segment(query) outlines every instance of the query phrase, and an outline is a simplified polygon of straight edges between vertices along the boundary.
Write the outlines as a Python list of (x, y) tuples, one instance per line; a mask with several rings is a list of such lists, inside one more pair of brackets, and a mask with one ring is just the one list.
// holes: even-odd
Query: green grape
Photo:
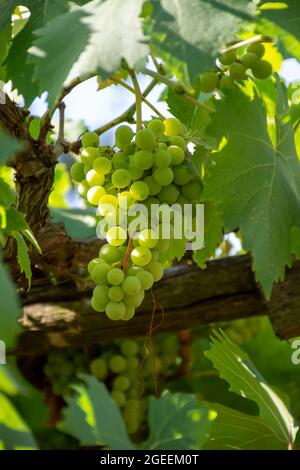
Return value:
[(147, 271), (141, 271), (136, 275), (137, 279), (141, 282), (141, 285), (143, 290), (147, 290), (151, 289), (154, 283), (154, 279), (151, 273)]
[[(138, 354), (139, 348), (139, 347), (136, 341), (130, 340), (126, 340), (122, 342), (121, 341), (120, 350), (121, 348), (121, 353), (127, 358), (133, 358)], [(132, 370), (132, 362), (127, 361), (127, 369), (131, 368)], [(137, 360), (137, 364), (134, 368), (136, 370), (139, 364)]]
[(134, 164), (143, 170), (147, 170), (151, 168), (153, 166), (154, 158), (153, 154), (149, 151), (145, 150), (141, 150), (134, 155)]
[(92, 272), (95, 267), (102, 262), (101, 258), (94, 258), (96, 259), (92, 259), (89, 263), (87, 268), (90, 275), (91, 275)]
[(179, 195), (179, 192), (176, 186), (172, 184), (171, 184), (168, 186), (163, 187), (159, 194), (158, 195), (158, 199), (159, 197), (160, 201), (169, 205), (171, 205), (175, 203)]
[(119, 148), (123, 148), (131, 142), (135, 133), (133, 131), (129, 126), (123, 125), (116, 129), (115, 136), (116, 144)]
[(110, 301), (106, 306), (106, 307), (105, 311), (108, 318), (115, 321), (123, 319), (124, 316), (126, 312), (126, 308), (123, 302), (116, 302)]
[(121, 287), (119, 286), (111, 286), (113, 287), (109, 288), (108, 295), (109, 299), (113, 301), (114, 302), (120, 302), (124, 297), (124, 293)]
[(169, 118), (164, 121), (165, 131), (165, 135), (169, 137), (173, 137), (174, 136), (183, 134), (184, 130), (184, 128), (180, 121), (178, 119), (174, 118)]
[(106, 303), (103, 302), (98, 299), (97, 299), (93, 296), (91, 300), (91, 305), (93, 309), (94, 310), (99, 313), (101, 313), (105, 312), (106, 307)]
[(112, 167), (112, 163), (111, 162), (108, 158), (104, 157), (99, 157), (94, 161), (93, 166), (94, 170), (99, 173), (102, 174), (106, 175), (110, 173)]
[(90, 187), (97, 186), (102, 186), (104, 182), (105, 178), (103, 174), (98, 173), (93, 169), (91, 170), (89, 170), (86, 176), (86, 180)]
[(256, 43), (251, 45), (247, 48), (247, 52), (256, 54), (256, 56), (260, 59), (262, 58), (265, 53), (265, 48), (263, 44), (259, 43)]
[(86, 132), (82, 137), (82, 146), (86, 148), (87, 147), (96, 147), (100, 145), (100, 139), (98, 135), (94, 132)]
[(263, 80), (268, 78), (271, 76), (272, 72), (272, 65), (268, 62), (265, 60), (259, 60), (252, 68), (252, 72), (255, 78)]
[(153, 119), (148, 123), (147, 128), (151, 130), (156, 136), (160, 136), (164, 133), (165, 129), (165, 126), (162, 120), (161, 120), (157, 118), (155, 119)]
[(232, 51), (227, 51), (224, 53), (219, 57), (219, 62), (220, 60), (221, 64), (226, 66), (230, 65), (234, 62), (235, 62), (237, 56), (236, 55), (236, 50), (230, 50)]
[(135, 142), (134, 144), (133, 142), (125, 146), (124, 151), (126, 156), (129, 156), (133, 155), (136, 151), (136, 147)]
[(127, 295), (125, 295), (123, 301), (127, 309), (128, 308), (135, 308), (139, 307), (142, 303), (144, 299), (145, 295), (144, 291), (140, 291), (137, 295), (131, 295), (133, 296)]
[(121, 260), (120, 252), (118, 248), (118, 247), (107, 244), (106, 244), (101, 247), (101, 248), (99, 252), (99, 257), (103, 258), (105, 262), (106, 262), (111, 264)]
[(164, 272), (163, 266), (158, 262), (156, 261), (151, 261), (146, 267), (148, 271), (152, 274), (155, 283), (162, 279)]
[(78, 186), (77, 190), (80, 196), (84, 198), (86, 198), (88, 192), (90, 188), (87, 182), (84, 179)]
[(151, 260), (152, 258), (151, 251), (147, 248), (143, 246), (139, 246), (134, 249), (131, 253), (131, 258), (132, 262), (138, 266), (144, 266), (148, 264)]
[(182, 186), (182, 192), (183, 196), (189, 200), (193, 200), (197, 198), (201, 195), (203, 187), (201, 182), (196, 180), (193, 180)]
[(135, 141), (137, 146), (142, 150), (153, 150), (156, 144), (156, 138), (154, 133), (149, 129), (144, 129), (137, 132)]
[(205, 93), (209, 93), (211, 92), (218, 87), (219, 79), (218, 73), (209, 71), (205, 72), (204, 72), (201, 78), (201, 90)]
[(95, 376), (98, 380), (105, 380), (108, 374), (108, 369), (106, 361), (102, 358), (98, 358), (93, 360), (90, 364), (90, 368), (91, 374)]
[(183, 165), (178, 165), (173, 168), (174, 178), (174, 183), (179, 185), (181, 186), (186, 184), (190, 181), (192, 176), (191, 173), (191, 172), (187, 166)]
[(229, 89), (234, 87), (234, 81), (230, 75), (223, 75), (220, 80), (219, 85), (219, 86), (221, 90), (225, 89)]
[(81, 159), (84, 164), (88, 164), (93, 165), (94, 160), (98, 158), (99, 156), (99, 150), (93, 147), (87, 147), (89, 148), (82, 149), (80, 155)]
[(126, 311), (124, 317), (123, 316), (122, 320), (127, 321), (131, 320), (135, 314), (135, 309), (130, 307), (127, 307), (126, 305)]
[(118, 194), (118, 204), (120, 208), (127, 209), (132, 206), (135, 202), (135, 201), (132, 195), (129, 191), (123, 191), (123, 192)]
[(100, 303), (105, 304), (109, 301), (108, 294), (109, 289), (108, 286), (104, 285), (100, 285), (96, 286), (93, 292), (93, 296), (95, 299), (95, 301), (97, 301)]
[(92, 272), (91, 276), (94, 282), (98, 283), (96, 284), (105, 285), (107, 282), (107, 274), (110, 269), (110, 267), (109, 265), (105, 263), (101, 263), (96, 266), (95, 267)]
[(109, 244), (113, 246), (119, 246), (124, 244), (124, 243), (127, 239), (127, 234), (125, 230), (121, 227), (115, 226), (117, 227), (113, 227), (109, 228), (106, 234), (106, 238)]
[(137, 166), (133, 163), (130, 163), (128, 166), (128, 170), (130, 173), (131, 177), (133, 181), (136, 181), (142, 178), (144, 174), (144, 170), (143, 170)]
[(155, 231), (151, 229), (145, 229), (141, 231), (138, 237), (138, 241), (141, 246), (151, 249), (155, 247), (156, 246), (158, 241), (156, 235)]
[(173, 146), (177, 146), (181, 148), (185, 151), (187, 147), (187, 145), (186, 141), (183, 137), (179, 136), (172, 136), (170, 139), (170, 145)]
[(155, 154), (154, 158), (154, 162), (157, 167), (167, 167), (171, 164), (172, 160), (171, 152), (170, 154), (167, 150), (163, 150), (159, 149)]
[(112, 398), (116, 403), (119, 407), (123, 407), (125, 405), (126, 401), (126, 395), (121, 391), (117, 390), (113, 390), (111, 393), (111, 396)]
[(140, 201), (146, 200), (149, 195), (150, 191), (149, 192), (149, 188), (147, 185), (144, 181), (136, 181), (131, 185), (130, 190), (130, 191), (135, 200)]
[(116, 286), (120, 285), (123, 281), (125, 276), (124, 277), (124, 273), (121, 269), (117, 268), (112, 268), (107, 274), (107, 280), (111, 285)]
[(113, 381), (112, 385), (113, 389), (118, 391), (125, 392), (130, 388), (131, 383), (129, 378), (125, 375), (118, 375)]
[(240, 60), (241, 60), (242, 64), (247, 68), (251, 68), (257, 63), (259, 59), (257, 55), (255, 53), (251, 52), (247, 52), (244, 56), (242, 56)]
[(103, 187), (101, 186), (95, 186), (91, 188), (90, 188), (88, 192), (87, 193), (87, 199), (89, 203), (95, 206), (98, 206), (100, 199), (105, 195), (105, 191)]
[(146, 183), (149, 189), (150, 196), (154, 196), (156, 195), (160, 192), (161, 188), (161, 186), (157, 183), (156, 182), (152, 176), (148, 176), (142, 180)]
[(101, 216), (105, 217), (110, 215), (115, 215), (118, 205), (118, 200), (115, 196), (106, 194), (108, 195), (105, 195), (100, 199), (98, 208)]
[(131, 176), (128, 170), (124, 169), (118, 169), (113, 172), (111, 180), (114, 186), (121, 189), (126, 187), (130, 184), (131, 180)]
[(128, 156), (126, 156), (123, 152), (119, 152), (115, 154), (112, 159), (112, 163), (115, 170), (119, 169), (123, 169), (127, 170), (128, 169), (129, 161)]
[(162, 253), (167, 251), (169, 249), (170, 245), (170, 240), (164, 239), (160, 239), (157, 244), (155, 248), (158, 251)]
[(109, 367), (112, 372), (116, 374), (119, 374), (125, 371), (127, 364), (125, 359), (120, 355), (113, 355), (110, 360), (109, 363)]
[(128, 276), (136, 276), (139, 271), (140, 273), (143, 269), (143, 268), (136, 266), (132, 266), (128, 268), (127, 273)]
[(159, 150), (167, 150), (168, 146), (167, 144), (163, 142), (159, 142), (158, 147)]
[(122, 285), (122, 288), (125, 294), (128, 295), (138, 295), (142, 288), (142, 286), (140, 281), (137, 277), (129, 276), (127, 277), (126, 277)]
[(235, 80), (245, 80), (247, 77), (246, 72), (246, 68), (243, 64), (236, 62), (235, 62), (231, 65), (230, 70), (230, 76)]
[(162, 186), (167, 186), (173, 182), (174, 176), (172, 169), (168, 167), (164, 168), (156, 168), (154, 172), (153, 173), (153, 177), (156, 182)]
[(85, 178), (84, 165), (82, 162), (77, 162), (72, 165), (70, 172), (71, 177), (76, 183), (80, 183)]

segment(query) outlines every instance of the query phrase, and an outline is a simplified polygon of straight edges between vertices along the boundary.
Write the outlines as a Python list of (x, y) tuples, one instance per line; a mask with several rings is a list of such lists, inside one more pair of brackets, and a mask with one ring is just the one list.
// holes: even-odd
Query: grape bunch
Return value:
[(226, 52), (219, 57), (219, 61), (222, 66), (216, 70), (205, 71), (201, 78), (201, 90), (206, 93), (211, 92), (216, 89), (220, 89), (233, 88), (235, 81), (247, 80), (248, 76), (247, 72), (250, 70), (255, 78), (262, 80), (269, 78), (272, 73), (272, 65), (267, 61), (263, 59), (265, 52), (265, 48), (263, 44), (259, 43), (254, 43), (248, 47), (245, 54), (238, 56), (237, 54), (237, 50), (231, 50)]
[(77, 374), (88, 371), (85, 357), (82, 351), (78, 349), (71, 349), (69, 350), (64, 350), (60, 351), (56, 350), (49, 352), (44, 368), (44, 373), (47, 379), (51, 384), (54, 394), (59, 396), (69, 394), (70, 392), (70, 384), (78, 381)]
[[(165, 205), (169, 207), (176, 203), (181, 206), (199, 201), (202, 185), (200, 178), (194, 175), (187, 158), (187, 143), (184, 137), (185, 128), (175, 117), (164, 120), (154, 119), (135, 134), (129, 126), (123, 125), (116, 129), (114, 148), (100, 146), (98, 134), (88, 132), (83, 136), (79, 162), (75, 163), (71, 170), (72, 179), (78, 184), (78, 193), (92, 205), (97, 207), (102, 220), (107, 224), (108, 228), (105, 233), (107, 243), (101, 247), (98, 258), (91, 260), (87, 268), (93, 281), (97, 284), (91, 301), (93, 309), (98, 312), (105, 312), (110, 320), (130, 320), (144, 299), (145, 291), (152, 288), (153, 284), (163, 277), (164, 269), (162, 254), (169, 249), (170, 240), (162, 237), (161, 214), (153, 215), (151, 208)], [(122, 223), (125, 217), (130, 221), (129, 208), (137, 203), (148, 209), (146, 227), (132, 234), (123, 228)], [(155, 230), (151, 227), (154, 218)]]

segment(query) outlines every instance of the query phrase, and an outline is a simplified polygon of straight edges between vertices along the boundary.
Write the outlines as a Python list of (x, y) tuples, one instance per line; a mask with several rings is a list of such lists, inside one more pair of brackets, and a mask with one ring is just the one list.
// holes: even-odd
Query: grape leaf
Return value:
[(205, 353), (219, 372), (221, 377), (229, 383), (231, 391), (256, 403), (259, 409), (259, 416), (247, 415), (221, 405), (210, 405), (217, 411), (218, 415), (216, 419), (212, 424), (210, 439), (205, 448), (212, 449), (259, 449), (282, 450), (292, 448), (298, 429), (293, 418), (283, 402), (274, 392), (252, 363), (247, 354), (230, 341), (224, 334), (216, 332), (212, 340), (212, 348)]
[(85, 239), (94, 237), (96, 228), (97, 220), (94, 209), (63, 209), (51, 208), (51, 220), (55, 223), (63, 222), (66, 228), (68, 235), (73, 238)]
[[(130, 67), (134, 67), (145, 62), (147, 54), (149, 51), (143, 31), (140, 15), (144, 0), (137, 0), (133, 2), (129, 0), (94, 0), (81, 7), (75, 7), (69, 12), (47, 23), (45, 27), (38, 31), (38, 39), (34, 42), (34, 46), (31, 50), (31, 61), (35, 67), (34, 79), (39, 81), (40, 87), (40, 92), (47, 90), (49, 94), (49, 102), (52, 107), (65, 81), (68, 81), (68, 77), (91, 73), (98, 71), (104, 79), (112, 73), (119, 69), (122, 59), (126, 60)], [(68, 49), (64, 45), (68, 43)]]
[(1, 296), (0, 328), (0, 339), (5, 342), (7, 348), (13, 347), (20, 331), (20, 327), (18, 323), (18, 320), (20, 316), (20, 307), (16, 291), (7, 271), (5, 267), (0, 263), (0, 292), (4, 293), (6, 294)]
[(28, 249), (25, 241), (24, 238), (20, 232), (12, 232), (12, 235), (15, 239), (17, 243), (17, 258), (21, 273), (24, 273), (28, 282), (28, 289), (30, 289), (31, 285), (32, 272), (31, 268), (30, 257), (29, 259)]
[[(0, 164), (2, 164), (8, 161), (8, 160), (15, 152), (20, 150), (22, 146), (21, 142), (16, 139), (9, 136), (6, 132), (1, 129), (0, 130)], [(0, 92), (1, 94), (1, 89)]]
[(84, 445), (93, 445), (106, 444), (113, 450), (133, 450), (134, 446), (131, 442), (127, 434), (119, 409), (109, 394), (105, 386), (93, 377), (87, 375), (83, 375), (84, 384), (73, 386), (77, 396), (68, 397), (64, 398), (69, 406), (63, 410), (64, 418), (60, 425), (61, 430), (70, 434), (76, 438)]
[(253, 265), (257, 281), (260, 282), (267, 297), (271, 294), (273, 282), (284, 278), (285, 265), (291, 264), (291, 231), (294, 226), (299, 225), (300, 217), (300, 168), (295, 148), (293, 128), (290, 123), (281, 121), (281, 116), (285, 115), (288, 107), (285, 87), (278, 80), (277, 85), (278, 92), (276, 121), (277, 133), (277, 147), (273, 146), (268, 133), (266, 112), (262, 101), (255, 92), (252, 98), (238, 89), (228, 92), (225, 99), (221, 100), (216, 104), (217, 110), (212, 119), (210, 130), (214, 136), (226, 136), (227, 140), (216, 153), (212, 154), (217, 164), (212, 170), (203, 192), (203, 199), (214, 201), (223, 211), (225, 230), (229, 231), (239, 227), (243, 236), (243, 245), (246, 250), (251, 250), (253, 255)]
[(213, 204), (209, 203), (206, 203), (204, 209), (204, 217), (205, 221), (204, 228), (204, 237), (205, 243), (203, 248), (194, 252), (193, 256), (193, 260), (197, 263), (199, 267), (204, 268), (206, 267), (206, 262), (209, 258), (215, 254), (216, 249), (218, 245), (221, 241), (223, 236), (222, 225), (223, 221), (219, 209), (215, 208)]
[(255, 1), (243, 0), (223, 0), (222, 2), (213, 0), (154, 0), (154, 23), (152, 35), (152, 42), (158, 56), (163, 58), (171, 71), (181, 69), (183, 75), (187, 64), (191, 80), (208, 67), (213, 66), (219, 51), (228, 41), (232, 40), (235, 34), (240, 28), (241, 21), (252, 21), (255, 15)]

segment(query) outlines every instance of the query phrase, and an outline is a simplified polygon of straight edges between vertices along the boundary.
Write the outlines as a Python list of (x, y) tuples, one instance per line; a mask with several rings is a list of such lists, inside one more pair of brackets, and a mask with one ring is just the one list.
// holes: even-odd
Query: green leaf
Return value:
[(24, 238), (21, 233), (17, 232), (13, 232), (12, 234), (15, 239), (17, 243), (17, 257), (20, 270), (21, 273), (24, 273), (28, 282), (28, 289), (30, 289), (31, 285), (32, 272), (30, 260), (28, 252), (28, 248), (24, 239)]
[(206, 261), (212, 256), (214, 256), (217, 247), (222, 240), (223, 236), (222, 225), (223, 223), (220, 211), (216, 208), (210, 203), (206, 203), (204, 209), (204, 218), (205, 222), (204, 227), (204, 247), (201, 249), (194, 252), (193, 256), (193, 260), (197, 263), (199, 267), (204, 268), (206, 267)]
[(64, 419), (60, 425), (61, 430), (68, 433), (78, 439), (84, 445), (95, 445), (104, 444), (108, 446), (113, 450), (133, 450), (134, 446), (129, 439), (119, 409), (109, 394), (105, 386), (93, 377), (87, 375), (83, 375), (84, 384), (73, 386), (76, 393), (76, 397), (65, 397), (68, 407), (63, 410)]
[(6, 163), (13, 154), (21, 149), (22, 145), (17, 139), (13, 138), (6, 133), (6, 132), (1, 129), (0, 130), (0, 164)]
[(150, 402), (149, 417), (150, 435), (148, 441), (144, 444), (144, 448), (148, 450), (179, 450), (202, 449), (204, 444), (207, 439), (211, 423), (212, 417), (208, 406), (199, 406), (194, 395), (178, 393), (175, 394), (167, 393), (158, 400), (151, 396)]
[(15, 198), (15, 194), (11, 187), (0, 178), (0, 204), (4, 206), (6, 208), (8, 207), (14, 202)]
[(7, 220), (6, 232), (9, 236), (15, 232), (20, 232), (37, 250), (41, 255), (41, 250), (37, 240), (32, 232), (29, 227), (23, 215), (18, 211), (14, 208), (10, 207), (6, 212)]
[(63, 85), (71, 74), (72, 77), (98, 71), (104, 79), (119, 69), (123, 58), (132, 68), (144, 63), (149, 51), (142, 27), (142, 20), (139, 16), (141, 12), (144, 0), (94, 0), (81, 7), (76, 7), (71, 11), (47, 23), (45, 27), (38, 31), (39, 38), (35, 42), (31, 52), (32, 56), (31, 60), (35, 68), (34, 79), (39, 81), (40, 87), (40, 92), (47, 90), (49, 94), (49, 103), (52, 107)]
[(6, 294), (1, 296), (0, 328), (0, 332), (1, 340), (5, 342), (7, 348), (12, 348), (16, 341), (17, 337), (20, 332), (20, 327), (18, 321), (21, 312), (16, 290), (11, 280), (5, 267), (0, 262), (0, 292), (4, 293)]
[(51, 220), (55, 223), (63, 222), (66, 228), (68, 235), (73, 238), (85, 239), (95, 237), (95, 233), (97, 221), (94, 209), (63, 209), (51, 208)]
[(37, 444), (30, 430), (8, 398), (4, 394), (0, 393), (0, 445), (3, 450), (33, 450), (37, 449)]
[(224, 333), (216, 333), (212, 340), (212, 348), (205, 353), (219, 372), (221, 377), (229, 383), (231, 391), (256, 403), (259, 409), (259, 416), (248, 415), (220, 405), (211, 405), (218, 413), (217, 419), (213, 422), (211, 435), (206, 448), (211, 449), (247, 449), (282, 450), (292, 448), (298, 429), (293, 418), (283, 402), (274, 392), (249, 359), (248, 355), (229, 340)]
[(268, 133), (266, 112), (262, 101), (255, 92), (251, 98), (238, 89), (229, 91), (225, 98), (216, 104), (217, 110), (212, 119), (210, 130), (214, 136), (225, 136), (228, 141), (223, 141), (221, 148), (211, 156), (216, 160), (216, 165), (212, 170), (203, 192), (203, 199), (213, 201), (221, 208), (224, 218), (225, 232), (240, 228), (243, 238), (243, 245), (246, 250), (252, 250), (253, 265), (257, 281), (260, 282), (267, 297), (271, 294), (273, 282), (284, 278), (285, 266), (291, 264), (291, 229), (300, 223), (300, 169), (294, 143), (294, 133), (291, 125), (282, 121), (281, 117), (285, 115), (287, 107), (286, 90), (278, 80), (277, 87), (278, 94), (276, 119), (277, 135), (277, 147), (273, 146)]
[(158, 56), (165, 60), (169, 70), (173, 72), (179, 69), (184, 76), (186, 64), (192, 80), (207, 68), (215, 65), (215, 60), (219, 51), (226, 43), (234, 38), (235, 33), (239, 30), (242, 21), (252, 21), (255, 14), (255, 1), (243, 0), (225, 0), (221, 2), (213, 0), (154, 0), (154, 24), (152, 36), (152, 42)]
[(69, 173), (64, 163), (58, 163), (55, 168), (54, 181), (52, 191), (49, 198), (49, 206), (59, 208), (67, 207), (66, 203), (65, 198), (66, 193), (71, 189), (71, 182)]
[(161, 254), (160, 258), (162, 262), (165, 261), (172, 261), (176, 259), (179, 261), (182, 259), (185, 254), (186, 250), (186, 241), (183, 237), (182, 239), (173, 239), (171, 240), (169, 248), (165, 252), (161, 253)]

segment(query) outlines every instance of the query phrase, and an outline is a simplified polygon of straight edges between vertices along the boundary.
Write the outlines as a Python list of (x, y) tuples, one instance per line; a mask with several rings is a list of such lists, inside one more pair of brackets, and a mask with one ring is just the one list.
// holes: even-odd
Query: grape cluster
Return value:
[(51, 385), (54, 393), (59, 396), (68, 394), (70, 391), (69, 387), (71, 383), (78, 381), (77, 374), (87, 371), (86, 359), (82, 351), (77, 349), (72, 349), (68, 350), (59, 351), (55, 350), (49, 352), (44, 368), (44, 373)]
[[(170, 118), (163, 121), (159, 119), (152, 119), (146, 127), (140, 130), (135, 134), (129, 126), (123, 125), (116, 130), (114, 148), (100, 146), (98, 134), (88, 132), (82, 137), (81, 161), (74, 164), (71, 170), (72, 179), (78, 184), (78, 191), (81, 196), (87, 199), (88, 203), (98, 208), (101, 217), (109, 226), (105, 234), (107, 243), (100, 250), (99, 257), (91, 261), (88, 266), (89, 274), (97, 286), (94, 290), (91, 303), (95, 311), (104, 313), (112, 320), (130, 320), (144, 299), (145, 291), (162, 278), (164, 272), (162, 254), (169, 249), (170, 240), (162, 237), (162, 226), (160, 213), (156, 218), (156, 230), (152, 229), (153, 215), (151, 208), (163, 205), (171, 206), (175, 203), (182, 205), (198, 201), (202, 188), (201, 179), (194, 176), (186, 157), (187, 142), (184, 137), (185, 128), (176, 118)], [(122, 216), (130, 220), (128, 209), (135, 203), (143, 204), (148, 210), (147, 227), (132, 234), (122, 227)], [(114, 216), (118, 209), (118, 217)]]
[(267, 61), (263, 59), (265, 52), (265, 48), (263, 44), (259, 43), (254, 43), (248, 47), (245, 54), (238, 56), (237, 54), (237, 50), (231, 50), (226, 52), (219, 57), (219, 61), (222, 66), (216, 70), (208, 71), (204, 72), (201, 78), (201, 90), (206, 93), (211, 92), (216, 89), (221, 89), (221, 90), (234, 87), (234, 82), (244, 80), (248, 78), (247, 70), (250, 70), (255, 78), (261, 80), (269, 78), (272, 73), (272, 65)]

